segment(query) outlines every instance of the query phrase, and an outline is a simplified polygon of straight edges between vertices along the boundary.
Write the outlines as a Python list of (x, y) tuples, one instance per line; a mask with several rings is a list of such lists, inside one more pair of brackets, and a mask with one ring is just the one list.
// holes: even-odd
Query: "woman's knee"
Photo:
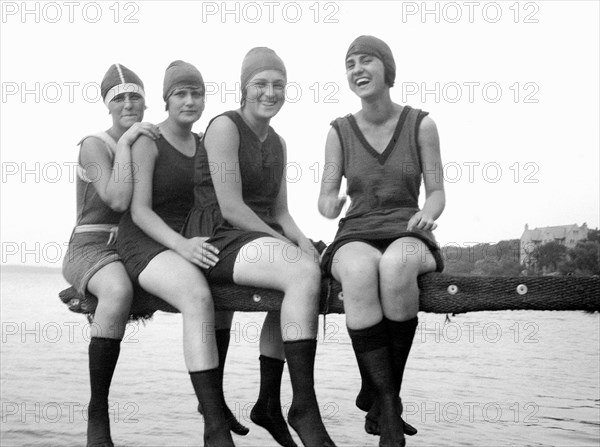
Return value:
[(319, 292), (321, 287), (321, 279), (322, 279), (320, 267), (314, 260), (301, 258), (294, 266), (289, 277), (289, 286), (293, 288), (297, 287), (307, 289), (312, 292)]
[(302, 271), (300, 273), (306, 276), (311, 282), (320, 284), (322, 276), (320, 266), (314, 259), (306, 257), (308, 258), (302, 261), (300, 265)]
[(360, 283), (365, 284), (377, 282), (378, 276), (377, 259), (369, 257), (347, 257), (339, 258), (335, 257), (333, 261), (332, 266), (332, 270), (339, 279), (343, 286), (345, 284)]
[(388, 288), (392, 288), (399, 291), (405, 290), (414, 287), (420, 268), (421, 263), (415, 258), (398, 256), (383, 256), (379, 265), (379, 274), (382, 287)]
[(98, 296), (99, 301), (108, 305), (109, 307), (129, 310), (133, 297), (133, 288), (131, 283), (129, 280), (118, 281), (113, 281), (107, 282), (101, 286)]
[(179, 310), (184, 315), (192, 315), (203, 316), (210, 312), (212, 314), (214, 311), (214, 304), (210, 290), (208, 287), (202, 287), (198, 286), (190, 289), (180, 291), (177, 301), (179, 303)]

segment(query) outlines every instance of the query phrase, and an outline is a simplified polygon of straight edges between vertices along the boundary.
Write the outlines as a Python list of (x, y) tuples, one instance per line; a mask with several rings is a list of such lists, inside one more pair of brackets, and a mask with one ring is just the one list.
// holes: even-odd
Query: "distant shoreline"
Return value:
[(61, 274), (61, 267), (53, 267), (32, 265), (20, 264), (0, 264), (0, 273), (11, 273), (26, 272), (30, 273), (51, 274)]

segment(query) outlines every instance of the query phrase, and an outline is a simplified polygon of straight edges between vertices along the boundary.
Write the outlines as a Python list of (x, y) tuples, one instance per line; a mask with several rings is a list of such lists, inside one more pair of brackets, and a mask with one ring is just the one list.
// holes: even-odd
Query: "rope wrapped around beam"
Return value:
[[(433, 313), (461, 313), (483, 311), (522, 310), (600, 311), (600, 277), (506, 277), (452, 276), (440, 273), (428, 273), (419, 277), (420, 297), (420, 310)], [(216, 310), (228, 311), (260, 312), (278, 310), (284, 293), (273, 290), (233, 285), (213, 285), (212, 292)], [(138, 288), (135, 293), (131, 311), (131, 319), (148, 318), (157, 310), (174, 313), (179, 311), (162, 300)], [(320, 313), (324, 314), (337, 313), (344, 313), (343, 302), (343, 295), (340, 284), (333, 280), (324, 279), (321, 296)], [(73, 312), (91, 314), (96, 310), (97, 298), (89, 293), (84, 296), (79, 295), (72, 287), (59, 292), (59, 297)]]

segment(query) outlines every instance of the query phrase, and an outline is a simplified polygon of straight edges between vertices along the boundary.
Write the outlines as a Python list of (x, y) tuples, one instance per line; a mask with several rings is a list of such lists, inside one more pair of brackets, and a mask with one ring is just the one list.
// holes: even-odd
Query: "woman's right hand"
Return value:
[(205, 237), (194, 237), (189, 239), (184, 238), (176, 249), (179, 254), (192, 263), (202, 268), (206, 268), (213, 267), (219, 260), (218, 256), (219, 250), (214, 246), (206, 242), (209, 238)]
[(147, 122), (137, 122), (130, 127), (121, 137), (120, 141), (123, 141), (126, 145), (131, 146), (137, 139), (140, 135), (145, 135), (153, 140), (157, 140), (160, 136), (160, 129), (155, 125), (151, 123)]

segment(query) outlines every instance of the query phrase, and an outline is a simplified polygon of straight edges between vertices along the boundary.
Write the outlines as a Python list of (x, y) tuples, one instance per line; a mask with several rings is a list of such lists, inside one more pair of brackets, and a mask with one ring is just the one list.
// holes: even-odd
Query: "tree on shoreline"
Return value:
[(588, 240), (580, 242), (573, 248), (567, 251), (567, 259), (559, 265), (559, 272), (562, 274), (583, 276), (600, 275), (600, 243)]
[(600, 229), (590, 229), (586, 240), (579, 242), (575, 247), (568, 249), (563, 245), (556, 242), (550, 242), (536, 247), (530, 255), (532, 262), (530, 269), (520, 264), (519, 256), (520, 250), (520, 240), (514, 239), (501, 241), (496, 244), (483, 243), (468, 247), (451, 246), (442, 248), (442, 253), (445, 263), (444, 273), (453, 275), (494, 276), (517, 276), (521, 274), (534, 275), (540, 275), (552, 273), (564, 275), (576, 275), (583, 276), (600, 275)]
[(553, 241), (541, 245), (535, 248), (531, 254), (531, 258), (533, 259), (533, 268), (536, 273), (546, 273), (558, 271), (558, 266), (566, 261), (567, 248), (559, 243)]
[(519, 263), (520, 243), (518, 239), (500, 241), (496, 244), (483, 243), (468, 247), (447, 247), (442, 250), (445, 263), (445, 273), (453, 275), (499, 276), (518, 276), (522, 268)]

